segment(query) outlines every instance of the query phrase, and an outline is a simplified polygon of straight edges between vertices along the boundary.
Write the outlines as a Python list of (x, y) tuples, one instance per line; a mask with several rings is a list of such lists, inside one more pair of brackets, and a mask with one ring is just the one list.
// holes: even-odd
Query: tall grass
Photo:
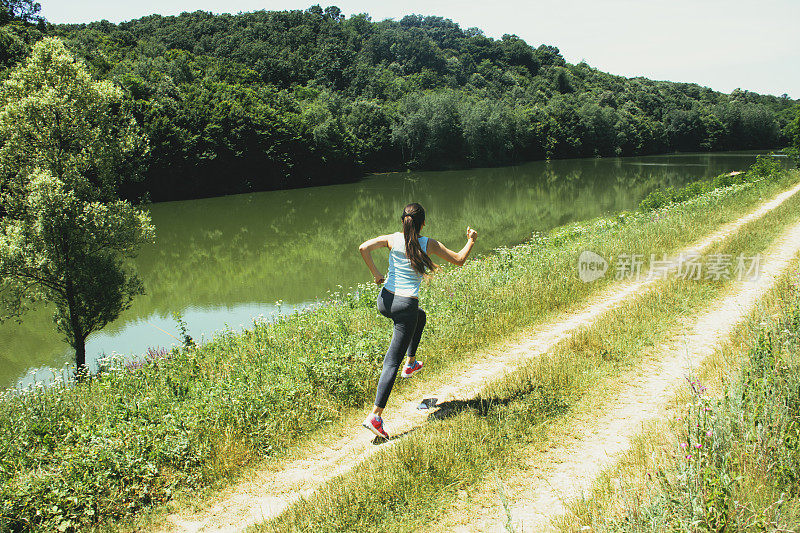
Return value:
[(651, 211), (672, 204), (685, 201), (710, 192), (717, 189), (737, 184), (749, 183), (755, 179), (774, 176), (782, 172), (782, 165), (775, 159), (774, 154), (757, 156), (756, 162), (747, 173), (729, 173), (719, 175), (712, 179), (697, 180), (677, 188), (671, 186), (656, 189), (641, 201), (639, 206), (641, 211)]
[[(728, 287), (724, 282), (706, 283), (672, 279), (565, 340), (544, 356), (534, 359), (517, 371), (487, 386), (478, 398), (450, 402), (441, 407), (432, 423), (403, 438), (397, 445), (374, 455), (351, 471), (331, 481), (306, 500), (302, 500), (274, 519), (254, 527), (254, 531), (408, 531), (437, 517), (454, 499), (457, 492), (485, 479), (488, 473), (504, 470), (528, 446), (547, 443), (549, 426), (557, 419), (568, 415), (590, 393), (601, 396), (606, 392), (596, 390), (613, 384), (616, 376), (636, 365), (653, 346), (670, 338), (682, 316), (695, 313)], [(798, 198), (742, 230), (742, 234), (714, 248), (716, 253), (762, 253), (786, 225), (792, 223), (800, 203)]]
[[(106, 521), (120, 519), (171, 499), (175, 491), (205, 486), (233, 474), (256, 459), (282, 454), (301, 437), (340, 417), (343, 409), (362, 406), (373, 398), (379, 366), (389, 335), (389, 324), (375, 312), (376, 287), (363, 286), (350, 293), (335, 294), (317, 306), (270, 323), (258, 322), (241, 334), (224, 333), (205, 345), (174, 351), (135, 370), (118, 364), (86, 383), (75, 386), (58, 385), (21, 394), (6, 394), (0, 403), (0, 527), (7, 529), (77, 530)], [(626, 245), (644, 254), (673, 250), (752, 208), (761, 199), (797, 181), (797, 172), (782, 177), (728, 187), (647, 214), (637, 213), (572, 225), (473, 261), (461, 269), (446, 269), (423, 289), (422, 300), (430, 321), (422, 349), (431, 370), (445, 369), (464, 355), (576, 304), (613, 281), (609, 278), (589, 285), (578, 281), (574, 265), (579, 252), (587, 247), (607, 256)]]
[[(713, 395), (696, 379), (690, 379), (690, 397), (679, 416), (665, 433), (656, 432), (638, 443), (637, 448), (652, 450), (627, 467), (634, 472), (629, 478), (640, 479), (618, 489), (596, 486), (594, 497), (571, 505), (571, 515), (562, 520), (562, 527), (571, 531), (576, 523), (591, 525), (593, 531), (795, 531), (800, 525), (800, 270), (779, 287), (777, 309), (761, 315), (761, 321), (741, 346), (739, 366), (725, 384), (721, 394)], [(641, 482), (643, 471), (648, 470), (646, 481)]]

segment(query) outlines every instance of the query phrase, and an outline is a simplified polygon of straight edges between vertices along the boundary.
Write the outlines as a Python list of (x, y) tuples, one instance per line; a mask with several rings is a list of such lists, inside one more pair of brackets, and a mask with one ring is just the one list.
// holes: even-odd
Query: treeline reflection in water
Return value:
[[(86, 356), (95, 369), (100, 355), (116, 353), (135, 358), (150, 348), (178, 343), (179, 331), (172, 313), (181, 313), (195, 339), (206, 338), (225, 328), (238, 329), (260, 315), (267, 319), (280, 312), (291, 312), (333, 291), (341, 290), (370, 279), (356, 246), (373, 235), (397, 231), (399, 214), (406, 203), (417, 200), (426, 207), (428, 221), (423, 232), (454, 248), (462, 247), (467, 224), (481, 232), (475, 252), (480, 253), (526, 240), (533, 231), (544, 231), (569, 222), (636, 208), (640, 200), (658, 186), (679, 186), (691, 180), (747, 168), (754, 160), (756, 152), (685, 154), (615, 159), (590, 159), (535, 162), (513, 167), (436, 172), (399, 173), (371, 176), (358, 183), (156, 204), (150, 208), (157, 231), (157, 244), (142, 250), (136, 262), (147, 291), (116, 321), (89, 339)], [(9, 322), (0, 326), (0, 386), (24, 384), (53, 377), (53, 369), (70, 363), (73, 354), (56, 332), (48, 308), (42, 307), (25, 314), (21, 323)], [(385, 254), (378, 254), (378, 268), (386, 268)]]

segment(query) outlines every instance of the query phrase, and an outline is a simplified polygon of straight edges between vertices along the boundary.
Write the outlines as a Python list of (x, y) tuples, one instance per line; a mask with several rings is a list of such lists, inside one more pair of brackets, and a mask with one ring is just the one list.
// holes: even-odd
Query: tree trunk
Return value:
[(75, 353), (76, 363), (76, 369), (79, 374), (85, 372), (85, 355), (86, 357), (85, 339), (76, 339)]
[(79, 381), (83, 379), (87, 374), (85, 362), (86, 351), (85, 347), (85, 343), (87, 335), (83, 332), (76, 308), (74, 290), (71, 280), (67, 278), (66, 285), (66, 297), (68, 304), (69, 315), (72, 337), (74, 344), (76, 363), (76, 376)]

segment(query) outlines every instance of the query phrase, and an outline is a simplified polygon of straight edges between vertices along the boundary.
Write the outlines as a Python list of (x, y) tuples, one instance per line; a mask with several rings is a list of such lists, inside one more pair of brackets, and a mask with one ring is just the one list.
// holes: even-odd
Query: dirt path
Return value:
[[(372, 435), (360, 426), (361, 415), (340, 433), (306, 448), (297, 459), (254, 472), (246, 480), (223, 491), (216, 500), (194, 514), (175, 514), (168, 516), (162, 527), (162, 531), (237, 531), (277, 515), (300, 497), (309, 495), (318, 487), (335, 476), (345, 472), (392, 442), (376, 447), (372, 442)], [(593, 323), (599, 316), (619, 306), (629, 298), (638, 296), (656, 284), (659, 279), (643, 279), (633, 282), (616, 284), (606, 289), (591, 302), (578, 310), (538, 326), (535, 332), (521, 337), (517, 342), (504, 344), (482, 355), (477, 355), (463, 365), (461, 369), (437, 380), (420, 380), (412, 387), (407, 387), (394, 398), (391, 416), (387, 418), (386, 427), (390, 435), (397, 435), (421, 426), (427, 418), (427, 413), (415, 409), (421, 397), (436, 397), (441, 402), (458, 399), (471, 399), (486, 384), (517, 368), (531, 358), (543, 354), (577, 329)], [(800, 183), (775, 197), (744, 217), (722, 226), (717, 231), (681, 251), (700, 253), (735, 232), (744, 225), (760, 218), (800, 191)], [(480, 365), (480, 373), (474, 370), (472, 365)]]
[(632, 439), (647, 421), (663, 415), (665, 404), (674, 392), (714, 350), (718, 342), (726, 338), (754, 309), (761, 296), (770, 289), (800, 251), (800, 224), (796, 224), (783, 234), (763, 257), (762, 271), (757, 280), (739, 283), (725, 296), (708, 306), (708, 310), (693, 319), (686, 332), (679, 340), (664, 344), (656, 349), (657, 360), (619, 379), (627, 385), (623, 392), (609, 403), (614, 407), (604, 412), (600, 418), (593, 412), (581, 414), (570, 427), (586, 429), (564, 444), (549, 449), (545, 455), (532, 453), (523, 461), (518, 472), (502, 481), (508, 508), (504, 507), (493, 487), (486, 486), (467, 501), (462, 501), (429, 531), (505, 531), (509, 511), (515, 532), (532, 532), (547, 531), (551, 519), (564, 513), (564, 503), (575, 499), (588, 489), (601, 471), (615, 462), (619, 455), (629, 449)]

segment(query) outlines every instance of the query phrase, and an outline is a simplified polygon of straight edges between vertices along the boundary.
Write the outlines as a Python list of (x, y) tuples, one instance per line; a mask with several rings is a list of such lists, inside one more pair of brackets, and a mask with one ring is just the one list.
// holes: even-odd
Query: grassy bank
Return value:
[(640, 211), (652, 211), (668, 205), (689, 200), (703, 194), (709, 193), (714, 190), (737, 184), (749, 183), (754, 177), (773, 175), (781, 170), (781, 165), (774, 159), (774, 152), (767, 156), (759, 156), (749, 172), (733, 172), (719, 175), (712, 179), (698, 180), (693, 181), (681, 187), (664, 187), (654, 190), (640, 202)]
[[(526, 447), (548, 447), (549, 431), (558, 419), (570, 415), (583, 404), (595, 404), (618, 388), (618, 376), (648, 356), (655, 345), (672, 337), (682, 318), (695, 313), (726, 290), (729, 284), (670, 280), (635, 301), (629, 303), (561, 343), (545, 356), (532, 361), (522, 369), (489, 386), (480, 397), (443, 408), (451, 413), (445, 420), (425, 426), (346, 474), (333, 480), (307, 500), (301, 501), (279, 517), (252, 529), (259, 531), (408, 531), (436, 519), (455, 499), (458, 491), (482, 482), (493, 482), (489, 476), (511, 466)], [(763, 219), (745, 227), (733, 238), (715, 247), (712, 254), (762, 253), (787, 225), (794, 222), (800, 199), (793, 199)]]
[[(389, 336), (389, 324), (373, 309), (377, 288), (361, 287), (354, 293), (336, 295), (317, 307), (270, 324), (260, 322), (241, 334), (225, 334), (204, 345), (166, 354), (137, 369), (114, 367), (99, 377), (74, 387), (60, 386), (4, 397), (0, 404), (0, 497), (3, 528), (76, 530), (129, 516), (170, 499), (175, 491), (201, 487), (232, 475), (251, 460), (281, 453), (321, 424), (338, 419), (343, 409), (371, 402), (378, 375), (377, 369)], [(465, 353), (478, 349), (577, 304), (614, 281), (611, 277), (588, 285), (575, 276), (575, 259), (587, 247), (607, 257), (627, 248), (642, 254), (669, 252), (711, 231), (724, 221), (734, 219), (798, 179), (797, 172), (732, 186), (645, 214), (637, 213), (570, 226), (469, 263), (463, 269), (447, 269), (424, 287), (422, 297), (430, 324), (421, 348), (431, 372), (443, 371)]]
[[(583, 331), (575, 341), (562, 343), (546, 356), (537, 359), (522, 370), (495, 384), (479, 397), (442, 408), (454, 411), (445, 419), (422, 427), (389, 448), (376, 454), (350, 472), (331, 481), (307, 500), (300, 502), (276, 519), (256, 527), (251, 530), (276, 532), (295, 531), (411, 531), (435, 519), (455, 500), (458, 491), (467, 489), (509, 466), (520, 447), (542, 444), (546, 441), (549, 426), (558, 418), (569, 415), (593, 384), (609, 378), (634, 361), (637, 355), (674, 325), (676, 307), (695, 304), (704, 297), (685, 282), (685, 292), (670, 284), (662, 292), (650, 294), (636, 304), (626, 306), (588, 330)], [(622, 328), (621, 316), (629, 323), (637, 327)]]
[(570, 504), (568, 514), (557, 521), (562, 531), (573, 531), (588, 524), (595, 531), (795, 531), (800, 522), (800, 358), (800, 270), (796, 269), (775, 288), (747, 326), (712, 356), (687, 391), (679, 395), (671, 417), (649, 427), (639, 436), (630, 452), (616, 465), (600, 475), (589, 497)]

